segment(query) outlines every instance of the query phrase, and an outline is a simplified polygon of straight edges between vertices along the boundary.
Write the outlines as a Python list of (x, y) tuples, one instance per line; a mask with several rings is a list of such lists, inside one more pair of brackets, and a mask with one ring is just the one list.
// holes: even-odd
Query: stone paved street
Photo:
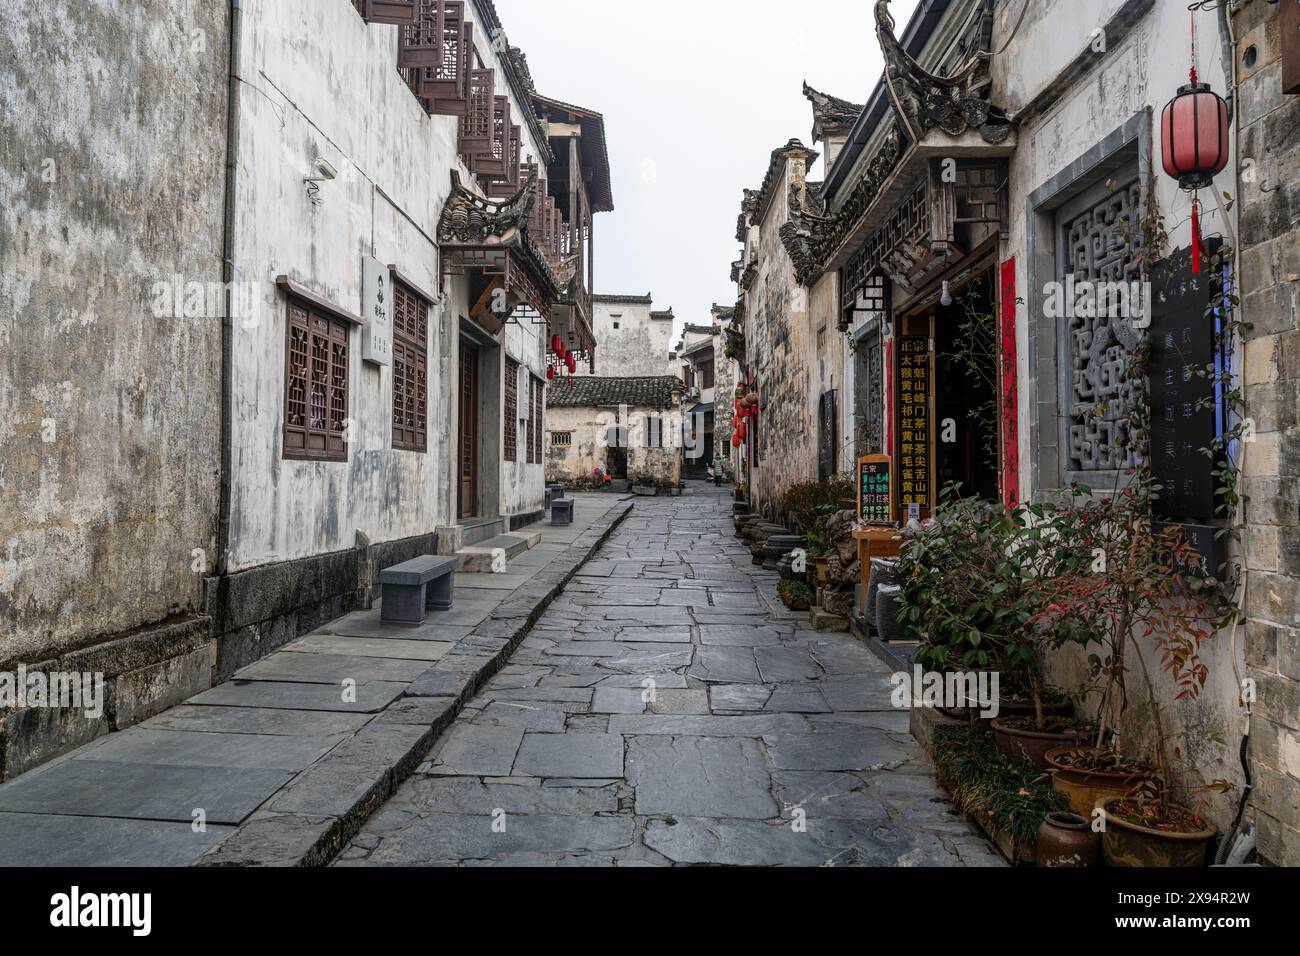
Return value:
[(775, 575), (756, 568), (732, 532), (729, 495), (695, 484), (685, 498), (643, 499), (613, 538), (548, 610), (511, 661), (458, 718), (430, 757), (341, 854), (335, 865), (850, 865), (883, 866), (1002, 865), (994, 849), (954, 812), (908, 731), (908, 715), (891, 708), (887, 668), (851, 636), (808, 631), (806, 618), (775, 606)]

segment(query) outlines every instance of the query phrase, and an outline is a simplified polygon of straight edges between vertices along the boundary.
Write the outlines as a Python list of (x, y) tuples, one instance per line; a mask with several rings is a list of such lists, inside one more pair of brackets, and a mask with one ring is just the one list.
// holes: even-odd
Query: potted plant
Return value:
[[(1109, 865), (1202, 866), (1218, 830), (1188, 803), (1199, 793), (1230, 791), (1232, 786), (1222, 779), (1202, 785), (1191, 782), (1197, 773), (1183, 766), (1189, 743), (1205, 741), (1207, 734), (1193, 726), (1172, 732), (1168, 705), (1157, 689), (1148, 658), (1159, 662), (1175, 691), (1174, 701), (1196, 701), (1210, 674), (1200, 655), (1201, 644), (1239, 614), (1224, 590), (1205, 572), (1203, 556), (1190, 545), (1181, 526), (1158, 526), (1151, 518), (1152, 483), (1142, 471), (1130, 485), (1107, 496), (1092, 497), (1089, 488), (1075, 488), (1072, 498), (1090, 496), (1084, 505), (1072, 504), (1072, 522), (1081, 533), (1063, 544), (1065, 571), (1043, 583), (1046, 609), (1039, 619), (1066, 633), (1088, 633), (1102, 650), (1088, 659), (1093, 673), (1103, 684), (1097, 731), (1090, 748), (1055, 755), (1063, 785), (1127, 787), (1123, 792), (1099, 792), (1096, 806), (1105, 812), (1104, 853)], [(1113, 754), (1113, 733), (1129, 705), (1129, 673), (1139, 674), (1145, 695), (1140, 714), (1149, 720), (1151, 745), (1146, 760), (1128, 761)], [(1108, 766), (1122, 778), (1104, 778)]]
[(938, 672), (992, 670), (1008, 676), (1008, 683), (1020, 691), (1021, 710), (1002, 713), (992, 724), (999, 749), (1008, 756), (1025, 758), (1044, 768), (1046, 751), (1080, 741), (1084, 726), (1074, 722), (1059, 690), (1049, 688), (1042, 676), (1042, 646), (1056, 642), (1056, 637), (1033, 623), (1040, 608), (1036, 579), (1052, 570), (1053, 555), (1040, 526), (1029, 520), (1028, 510), (960, 496), (960, 488), (945, 489), (933, 521), (906, 536), (900, 567), (902, 619), (924, 644), (917, 660), (925, 667)]
[(1151, 768), (1141, 761), (1123, 755), (1111, 749), (1088, 746), (1059, 748), (1046, 754), (1046, 762), (1052, 773), (1054, 789), (1066, 796), (1074, 813), (1090, 817), (1098, 801), (1130, 794), (1151, 775)]

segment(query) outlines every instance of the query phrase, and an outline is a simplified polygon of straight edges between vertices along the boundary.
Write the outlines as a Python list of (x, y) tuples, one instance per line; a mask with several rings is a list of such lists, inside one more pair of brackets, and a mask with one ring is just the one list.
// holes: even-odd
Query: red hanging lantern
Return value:
[(554, 381), (556, 374), (556, 368), (553, 366), (549, 366), (547, 370), (546, 376), (548, 381)]
[(733, 448), (738, 449), (742, 446), (743, 443), (738, 434), (732, 436), (732, 442)]
[(570, 374), (575, 374), (577, 370), (577, 364), (576, 359), (572, 353), (566, 353), (566, 363)]
[(552, 336), (551, 347), (552, 352), (558, 355), (563, 351), (563, 342), (560, 335), (557, 334)]
[(743, 442), (747, 436), (747, 427), (744, 421), (742, 421), (736, 428), (736, 436)]
[(1164, 171), (1177, 180), (1183, 189), (1193, 192), (1191, 217), (1193, 274), (1200, 274), (1204, 247), (1201, 228), (1201, 214), (1198, 190), (1210, 186), (1216, 176), (1226, 168), (1230, 157), (1228, 108), (1226, 102), (1214, 92), (1209, 85), (1199, 82), (1196, 61), (1195, 16), (1193, 12), (1192, 27), (1192, 65), (1189, 84), (1180, 87), (1176, 95), (1164, 109), (1161, 122)]

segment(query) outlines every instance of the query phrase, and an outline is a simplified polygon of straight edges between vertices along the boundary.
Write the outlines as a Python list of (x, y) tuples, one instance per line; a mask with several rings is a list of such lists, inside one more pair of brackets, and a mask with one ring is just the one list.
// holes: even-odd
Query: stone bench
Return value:
[(546, 487), (545, 503), (548, 509), (553, 505), (555, 501), (563, 499), (565, 495), (565, 486), (561, 484), (553, 484)]
[(552, 501), (552, 526), (568, 526), (573, 524), (575, 503), (573, 499), (561, 498)]
[(455, 573), (459, 565), (459, 558), (424, 556), (393, 567), (381, 572), (380, 579), (382, 587), (382, 622), (410, 626), (424, 625), (428, 610), (450, 610), (453, 606), (453, 593)]

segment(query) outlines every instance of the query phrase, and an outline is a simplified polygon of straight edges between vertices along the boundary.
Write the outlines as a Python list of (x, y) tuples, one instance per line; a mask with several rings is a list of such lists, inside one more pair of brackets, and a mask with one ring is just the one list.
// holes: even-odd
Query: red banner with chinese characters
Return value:
[(1016, 317), (1017, 313), (1016, 278), (1016, 263), (1014, 257), (1001, 265), (1001, 376), (1002, 478), (1003, 498), (1007, 505), (1014, 508), (1019, 502), (1018, 365)]

